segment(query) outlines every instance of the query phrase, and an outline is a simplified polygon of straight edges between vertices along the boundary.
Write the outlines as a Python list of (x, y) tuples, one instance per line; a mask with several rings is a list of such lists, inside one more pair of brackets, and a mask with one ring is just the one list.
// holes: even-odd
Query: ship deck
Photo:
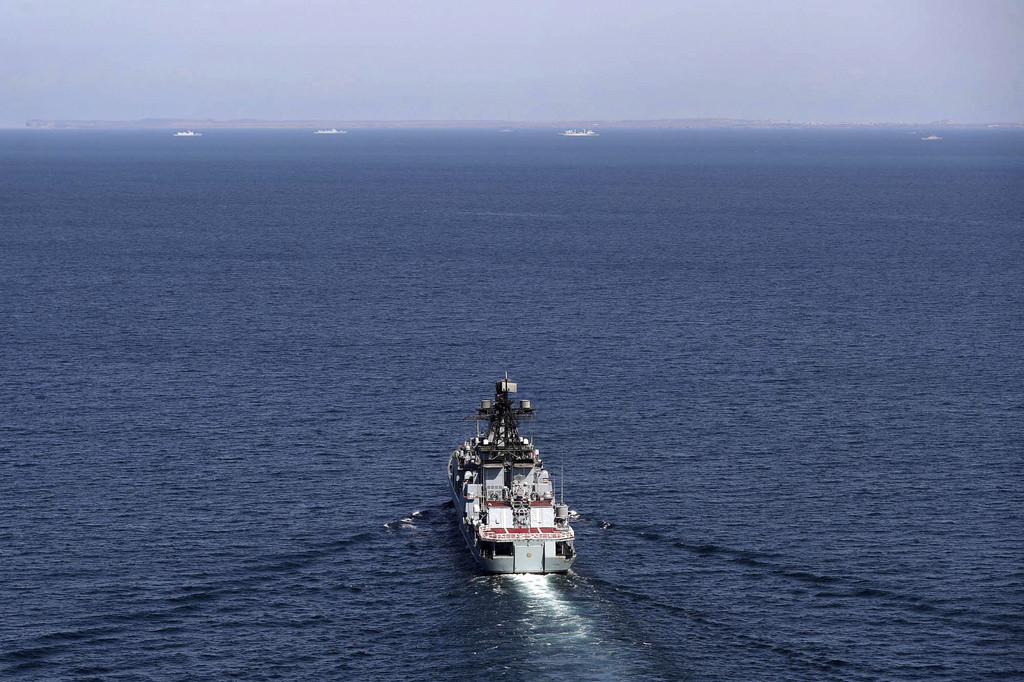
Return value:
[(480, 539), (498, 541), (535, 540), (565, 540), (574, 538), (574, 531), (570, 530), (562, 530), (551, 527), (543, 527), (539, 528), (483, 528), (479, 530)]

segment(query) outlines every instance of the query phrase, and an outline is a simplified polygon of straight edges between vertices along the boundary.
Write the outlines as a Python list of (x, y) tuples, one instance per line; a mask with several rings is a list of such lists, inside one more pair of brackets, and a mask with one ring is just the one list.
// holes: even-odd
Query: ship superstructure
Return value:
[[(465, 540), (478, 564), (490, 573), (547, 573), (568, 571), (575, 558), (574, 532), (569, 523), (569, 510), (563, 501), (557, 501), (551, 478), (531, 440), (519, 434), (519, 421), (536, 416), (529, 400), (513, 401), (510, 395), (517, 392), (517, 385), (509, 380), (496, 381), (494, 401), (484, 399), (473, 417), (478, 420), (478, 435), (464, 443), (452, 453), (449, 463), (449, 477), (455, 512)], [(481, 422), (486, 422), (486, 434), (479, 434)]]

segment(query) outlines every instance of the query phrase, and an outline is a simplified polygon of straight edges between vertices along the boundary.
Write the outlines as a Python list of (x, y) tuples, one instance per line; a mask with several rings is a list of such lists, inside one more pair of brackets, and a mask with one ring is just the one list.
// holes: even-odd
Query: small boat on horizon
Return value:
[(942, 137), (934, 135), (928, 135), (930, 136), (922, 137), (921, 140), (926, 141), (935, 141), (942, 140)]
[(599, 135), (597, 132), (590, 128), (583, 129), (567, 129), (564, 131), (557, 134), (564, 136), (581, 136), (579, 137), (588, 136), (595, 136)]
[(175, 132), (172, 136), (179, 137), (194, 137), (201, 136), (204, 134), (201, 132), (197, 132), (190, 130)]
[(348, 132), (345, 130), (339, 130), (335, 128), (329, 129), (321, 129), (314, 131), (314, 134), (322, 135), (331, 134), (345, 134)]

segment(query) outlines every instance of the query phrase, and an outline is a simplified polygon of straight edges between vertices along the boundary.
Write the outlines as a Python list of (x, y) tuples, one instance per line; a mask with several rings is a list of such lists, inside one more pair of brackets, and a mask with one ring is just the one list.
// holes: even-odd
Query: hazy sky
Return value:
[(300, 119), (597, 119), (714, 117), (873, 121), (1024, 121), (1024, 0), (779, 0), (775, 2), (624, 0), (489, 1), (485, 0), (225, 0), (0, 0), (0, 126), (21, 126), (29, 118), (126, 119), (156, 117)]

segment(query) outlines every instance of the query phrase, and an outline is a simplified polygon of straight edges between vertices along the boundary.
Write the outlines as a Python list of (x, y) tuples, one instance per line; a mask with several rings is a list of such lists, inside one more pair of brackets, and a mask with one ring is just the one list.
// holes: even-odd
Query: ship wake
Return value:
[(507, 584), (520, 596), (522, 608), (521, 633), (533, 657), (544, 663), (544, 669), (553, 672), (562, 669), (575, 679), (618, 679), (618, 666), (612, 641), (602, 635), (598, 626), (586, 612), (586, 603), (569, 598), (567, 591), (572, 586), (573, 576), (522, 574), (512, 574), (498, 579)]
[(554, 579), (547, 575), (521, 574), (511, 574), (509, 578), (523, 598), (528, 614), (536, 618), (536, 625), (549, 629), (559, 630), (562, 637), (572, 640), (584, 640), (590, 635), (591, 629), (587, 618), (578, 613), (571, 602), (552, 586)]

